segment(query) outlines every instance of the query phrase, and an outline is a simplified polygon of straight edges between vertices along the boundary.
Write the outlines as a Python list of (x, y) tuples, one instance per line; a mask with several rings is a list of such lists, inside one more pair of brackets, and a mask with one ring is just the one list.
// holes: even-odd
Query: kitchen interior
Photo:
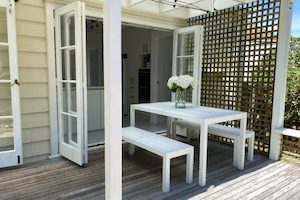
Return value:
[[(152, 29), (148, 27), (140, 27), (122, 24), (122, 73), (123, 87), (122, 91), (123, 127), (130, 126), (130, 105), (137, 103), (147, 103), (159, 101), (167, 101), (171, 100), (171, 93), (167, 87), (167, 80), (172, 74), (172, 52), (173, 36), (172, 32), (157, 30)], [(103, 26), (102, 21), (93, 19), (87, 19), (86, 23), (87, 31), (86, 35), (87, 63), (87, 99), (88, 133), (88, 143), (89, 147), (93, 147), (104, 144), (104, 89), (105, 91), (103, 72)], [(164, 132), (166, 129), (166, 118), (139, 112), (136, 115), (136, 127), (143, 127), (149, 131), (154, 132)]]

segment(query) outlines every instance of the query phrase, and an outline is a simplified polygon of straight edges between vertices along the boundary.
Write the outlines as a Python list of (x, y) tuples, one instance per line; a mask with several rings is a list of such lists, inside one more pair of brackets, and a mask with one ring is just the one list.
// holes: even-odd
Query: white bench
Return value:
[[(208, 133), (219, 136), (228, 138), (234, 140), (234, 150), (233, 161), (233, 165), (236, 166), (237, 156), (238, 154), (237, 149), (237, 142), (236, 142), (239, 138), (240, 134), (240, 130), (239, 128), (229, 127), (225, 125), (215, 124), (208, 126)], [(200, 125), (195, 123), (183, 120), (176, 120), (172, 121), (172, 131), (173, 137), (176, 133), (176, 126), (184, 127), (190, 129), (197, 130), (199, 133), (200, 127)], [(248, 147), (247, 158), (249, 161), (253, 161), (254, 153), (254, 147), (255, 135), (254, 131), (250, 130), (246, 130), (246, 139), (248, 139)], [(187, 138), (190, 139), (189, 131), (187, 131)]]
[(194, 147), (190, 145), (168, 138), (163, 136), (146, 131), (135, 127), (128, 127), (122, 129), (122, 136), (123, 140), (131, 144), (129, 153), (132, 154), (134, 153), (134, 145), (144, 149), (162, 157), (163, 159), (162, 176), (162, 189), (165, 193), (170, 191), (170, 160), (173, 158), (185, 155), (187, 156), (186, 163), (186, 182), (190, 185), (193, 181), (193, 173), (194, 151)]

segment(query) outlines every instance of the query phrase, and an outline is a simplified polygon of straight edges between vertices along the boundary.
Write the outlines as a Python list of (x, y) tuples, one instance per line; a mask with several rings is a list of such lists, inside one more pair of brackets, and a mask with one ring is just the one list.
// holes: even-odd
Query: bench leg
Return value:
[(187, 141), (190, 142), (191, 142), (191, 138), (192, 130), (188, 128), (187, 129), (187, 133), (186, 131), (187, 135)]
[(250, 137), (248, 140), (248, 148), (247, 157), (248, 161), (253, 161), (254, 157), (254, 142), (255, 138), (254, 137)]
[(170, 158), (166, 157), (164, 157), (163, 160), (163, 167), (162, 172), (163, 170), (162, 184), (162, 188), (163, 192), (169, 192), (170, 190)]
[(193, 172), (194, 156), (194, 150), (193, 147), (189, 154), (187, 154), (186, 163), (186, 183), (191, 184), (193, 181)]
[(133, 155), (135, 152), (135, 146), (133, 144), (129, 144), (128, 151), (129, 155)]
[(237, 162), (238, 150), (238, 146), (237, 148), (238, 144), (238, 143), (236, 139), (234, 140), (233, 149), (233, 166), (236, 167), (237, 167)]

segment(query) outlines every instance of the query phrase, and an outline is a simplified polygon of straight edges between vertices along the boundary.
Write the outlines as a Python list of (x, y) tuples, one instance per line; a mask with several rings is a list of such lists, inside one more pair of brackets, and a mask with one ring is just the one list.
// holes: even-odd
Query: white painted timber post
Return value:
[(104, 44), (104, 82), (105, 90), (104, 95), (105, 117), (105, 198), (108, 200), (118, 200), (122, 199), (122, 125), (122, 84), (121, 51), (121, 0), (104, 0), (103, 4)]
[(288, 69), (288, 61), (290, 41), (291, 32), (292, 14), (293, 0), (282, 0), (281, 3), (280, 10), (279, 31), (278, 40), (277, 55), (276, 64), (275, 81), (273, 102), (272, 123), (271, 135), (270, 148), (269, 158), (274, 160), (278, 160), (280, 156), (281, 144), (282, 135), (276, 133), (275, 128), (282, 128), (284, 125), (285, 99), (286, 91), (287, 71)]

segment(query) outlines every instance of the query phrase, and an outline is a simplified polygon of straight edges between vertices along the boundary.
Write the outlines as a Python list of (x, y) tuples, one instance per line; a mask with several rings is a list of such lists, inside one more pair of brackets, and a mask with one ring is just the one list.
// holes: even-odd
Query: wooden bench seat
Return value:
[(191, 184), (193, 180), (193, 171), (194, 151), (194, 147), (190, 145), (150, 132), (134, 127), (128, 127), (122, 129), (122, 136), (123, 140), (131, 144), (129, 153), (132, 154), (134, 153), (134, 145), (151, 152), (162, 157), (163, 159), (163, 165), (162, 169), (163, 173), (162, 182), (162, 189), (165, 193), (170, 191), (170, 160), (177, 157), (187, 155), (186, 164), (186, 183)]
[[(208, 126), (208, 133), (219, 136), (228, 138), (234, 140), (234, 155), (233, 162), (234, 166), (236, 165), (237, 147), (237, 142), (236, 142), (239, 138), (240, 134), (240, 130), (239, 128), (229, 127), (225, 125), (215, 124)], [(172, 132), (174, 136), (176, 131), (176, 126), (184, 127), (195, 130), (199, 132), (200, 128), (200, 125), (198, 124), (183, 120), (174, 120), (172, 123)], [(248, 147), (247, 158), (249, 161), (253, 161), (254, 153), (254, 145), (255, 135), (254, 131), (250, 130), (246, 130), (246, 139), (248, 139)], [(187, 136), (188, 140), (190, 138), (189, 131)]]

